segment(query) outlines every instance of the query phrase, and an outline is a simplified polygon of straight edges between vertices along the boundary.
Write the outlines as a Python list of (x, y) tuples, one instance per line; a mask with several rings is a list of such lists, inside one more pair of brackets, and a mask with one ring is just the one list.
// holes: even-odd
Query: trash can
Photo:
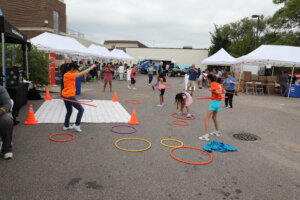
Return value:
[(76, 95), (82, 94), (81, 93), (81, 83), (83, 79), (83, 77), (80, 77), (76, 78)]

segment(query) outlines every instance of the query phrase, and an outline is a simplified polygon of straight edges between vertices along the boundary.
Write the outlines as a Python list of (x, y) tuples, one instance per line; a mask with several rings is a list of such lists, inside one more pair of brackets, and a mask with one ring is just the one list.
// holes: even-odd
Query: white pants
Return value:
[(123, 80), (124, 77), (124, 73), (119, 73), (119, 76), (120, 80)]

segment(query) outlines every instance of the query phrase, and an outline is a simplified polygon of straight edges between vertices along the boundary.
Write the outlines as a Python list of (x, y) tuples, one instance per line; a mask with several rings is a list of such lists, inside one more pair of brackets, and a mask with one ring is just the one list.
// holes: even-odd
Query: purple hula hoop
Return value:
[[(118, 126), (114, 126), (111, 128), (111, 132), (119, 134), (133, 134), (133, 133), (137, 132), (136, 128), (132, 126), (126, 125), (116, 125)], [(113, 129), (118, 127), (127, 127), (132, 129), (134, 131), (130, 132), (122, 132), (114, 131)]]

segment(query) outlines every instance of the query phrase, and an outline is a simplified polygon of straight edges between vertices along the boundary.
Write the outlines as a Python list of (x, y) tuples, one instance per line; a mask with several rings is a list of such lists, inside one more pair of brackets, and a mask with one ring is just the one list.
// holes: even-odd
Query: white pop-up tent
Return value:
[[(234, 64), (239, 65), (245, 64), (256, 65), (268, 65), (284, 67), (293, 67), (292, 74), (293, 77), (295, 67), (300, 67), (300, 47), (289, 46), (277, 45), (262, 45), (260, 47), (248, 54), (239, 58), (238, 57), (234, 63)], [(288, 96), (290, 96), (290, 89), (289, 92)]]
[(132, 57), (127, 54), (123, 51), (118, 49), (115, 49), (110, 52), (112, 57), (116, 58), (114, 59), (129, 61), (135, 60), (136, 59)]
[(211, 56), (203, 60), (202, 63), (204, 65), (214, 65), (229, 66), (233, 64), (235, 62), (236, 58), (233, 57), (229, 54), (222, 48), (220, 50)]
[(107, 58), (111, 59), (113, 58), (110, 52), (107, 48), (99, 46), (93, 44), (87, 48), (94, 52), (100, 55), (98, 56), (102, 58)]
[(32, 44), (34, 44), (38, 49), (43, 51), (56, 53), (69, 54), (77, 55), (81, 56), (100, 57), (95, 52), (91, 51), (78, 42), (77, 40), (73, 38), (45, 32), (35, 37), (30, 40)]

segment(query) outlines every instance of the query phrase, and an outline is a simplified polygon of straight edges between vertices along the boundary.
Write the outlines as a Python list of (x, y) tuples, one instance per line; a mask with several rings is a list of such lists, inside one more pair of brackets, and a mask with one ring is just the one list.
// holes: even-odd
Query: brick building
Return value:
[(63, 0), (22, 0), (24, 1), (16, 0), (0, 0), (0, 9), (2, 9), (4, 17), (13, 25), (19, 29), (26, 34), (28, 38), (34, 37), (44, 32), (48, 32), (53, 33), (65, 35), (66, 33), (66, 6)]

